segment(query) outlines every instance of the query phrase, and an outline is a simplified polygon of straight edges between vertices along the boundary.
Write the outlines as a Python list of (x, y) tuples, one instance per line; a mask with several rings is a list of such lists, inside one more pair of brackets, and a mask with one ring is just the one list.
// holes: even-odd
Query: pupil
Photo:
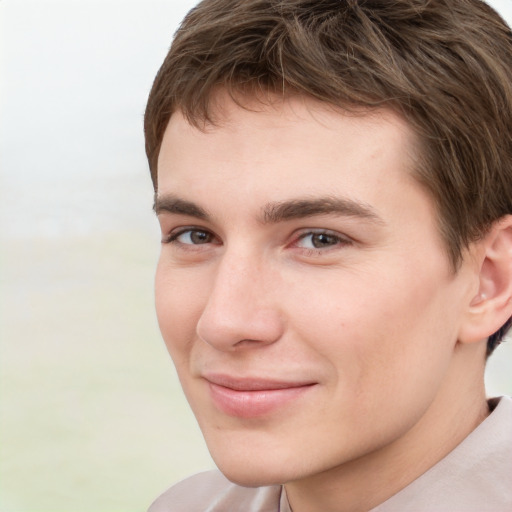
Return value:
[(334, 244), (335, 243), (335, 239), (336, 238), (331, 235), (323, 234), (317, 234), (312, 237), (312, 241), (315, 248), (319, 248)]
[(199, 231), (195, 231), (191, 233), (191, 239), (193, 243), (198, 244), (204, 243), (208, 242), (209, 238), (209, 237), (208, 233)]

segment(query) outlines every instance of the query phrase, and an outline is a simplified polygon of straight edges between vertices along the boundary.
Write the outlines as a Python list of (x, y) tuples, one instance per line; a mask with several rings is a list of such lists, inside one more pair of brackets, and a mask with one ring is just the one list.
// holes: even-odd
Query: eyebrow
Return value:
[[(378, 224), (386, 224), (383, 220), (374, 210), (371, 206), (365, 203), (347, 198), (327, 196), (318, 198), (302, 198), (269, 203), (263, 207), (260, 222), (264, 224), (272, 224), (297, 219), (322, 215), (332, 215), (361, 218), (372, 221)], [(156, 214), (168, 213), (193, 217), (206, 221), (211, 220), (211, 215), (203, 208), (190, 201), (182, 199), (174, 195), (170, 194), (162, 196), (155, 195), (153, 208)]]
[(334, 215), (363, 218), (380, 224), (384, 224), (383, 220), (374, 210), (371, 206), (362, 202), (346, 198), (342, 198), (329, 196), (319, 198), (307, 199), (297, 199), (288, 201), (269, 203), (263, 210), (263, 219), (264, 223), (273, 223), (313, 216), (322, 215)]
[(192, 202), (182, 199), (172, 195), (159, 196), (155, 194), (153, 209), (157, 215), (165, 212), (173, 214), (184, 215), (197, 218), (203, 220), (209, 220), (210, 216), (206, 210)]

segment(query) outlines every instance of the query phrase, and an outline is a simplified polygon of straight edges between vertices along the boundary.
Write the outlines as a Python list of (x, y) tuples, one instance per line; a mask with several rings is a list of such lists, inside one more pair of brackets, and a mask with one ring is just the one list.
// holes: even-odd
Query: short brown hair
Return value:
[[(493, 9), (480, 0), (204, 0), (185, 17), (150, 92), (145, 118), (146, 149), (155, 191), (157, 186), (157, 160), (163, 136), (171, 115), (178, 109), (196, 126), (213, 121), (211, 101), (216, 89), (225, 88), (237, 99), (241, 93), (257, 94), (263, 90), (279, 94), (302, 94), (342, 108), (390, 108), (402, 115), (416, 132), (422, 145), (415, 174), (436, 203), (440, 229), (455, 269), (460, 262), (463, 248), (483, 235), (496, 220), (512, 212), (512, 35), (509, 27)], [(508, 325), (488, 339), (489, 353), (500, 340)]]

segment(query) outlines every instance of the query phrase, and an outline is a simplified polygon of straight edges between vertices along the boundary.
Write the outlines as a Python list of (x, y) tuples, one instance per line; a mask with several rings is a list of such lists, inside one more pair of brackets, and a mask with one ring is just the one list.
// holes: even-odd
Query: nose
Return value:
[(275, 301), (275, 277), (270, 269), (253, 258), (236, 255), (225, 254), (221, 261), (217, 263), (209, 297), (197, 324), (197, 336), (218, 350), (227, 351), (261, 347), (276, 342), (282, 335), (284, 326), (281, 312)]

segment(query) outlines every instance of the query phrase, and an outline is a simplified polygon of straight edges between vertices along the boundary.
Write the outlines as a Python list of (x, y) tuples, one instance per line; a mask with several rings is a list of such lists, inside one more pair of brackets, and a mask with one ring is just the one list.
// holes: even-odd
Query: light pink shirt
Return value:
[[(490, 401), (491, 408), (495, 407), (490, 416), (475, 429), (467, 438), (442, 460), (406, 487), (370, 512), (512, 512), (512, 398), (505, 397)], [(275, 486), (256, 488), (245, 488), (229, 482), (219, 471), (211, 471), (192, 476), (170, 488), (151, 505), (148, 512), (291, 512), (283, 486)]]

